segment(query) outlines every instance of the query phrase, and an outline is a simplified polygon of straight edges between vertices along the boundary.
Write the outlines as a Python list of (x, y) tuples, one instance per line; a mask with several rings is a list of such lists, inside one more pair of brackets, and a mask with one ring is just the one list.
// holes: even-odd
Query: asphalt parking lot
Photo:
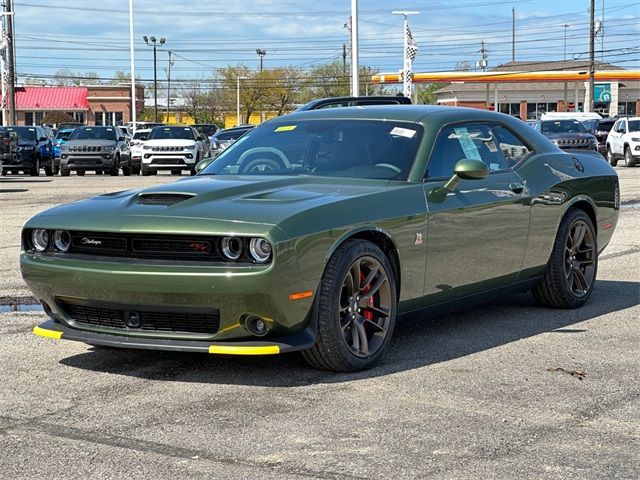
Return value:
[[(598, 282), (589, 304), (577, 311), (539, 309), (527, 293), (454, 314), (399, 324), (386, 361), (371, 371), (347, 375), (310, 370), (298, 355), (243, 358), (157, 352), (98, 349), (73, 342), (56, 342), (31, 335), (33, 326), (45, 319), (42, 312), (0, 312), (0, 478), (446, 478), (625, 479), (640, 478), (640, 273), (640, 168), (619, 168), (623, 206), (614, 240), (600, 259)], [(48, 207), (99, 193), (173, 181), (176, 177), (114, 177), (88, 175), (84, 177), (52, 178), (9, 177), (0, 181), (0, 304), (32, 301), (19, 275), (19, 229), (30, 216)]]

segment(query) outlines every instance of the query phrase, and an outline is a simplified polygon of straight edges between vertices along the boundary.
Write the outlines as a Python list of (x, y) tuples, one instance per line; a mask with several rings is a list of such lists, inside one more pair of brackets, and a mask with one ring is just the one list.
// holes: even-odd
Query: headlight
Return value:
[(152, 148), (152, 147), (148, 145), (144, 145), (143, 148), (145, 150), (151, 150)]
[(49, 234), (47, 230), (41, 229), (34, 229), (31, 234), (31, 242), (33, 247), (35, 251), (40, 252), (44, 252), (47, 248), (49, 244)]
[(197, 145), (195, 144), (191, 145), (190, 145), (185, 148), (187, 149), (196, 149), (197, 147)]
[(105, 151), (111, 151), (115, 150), (115, 147), (113, 146), (104, 146), (101, 148)]
[(243, 247), (242, 240), (238, 238), (234, 237), (223, 237), (221, 244), (221, 248), (223, 256), (228, 260), (235, 261), (239, 259), (243, 251)]
[(636, 142), (640, 142), (640, 138), (636, 137), (632, 137), (631, 140), (631, 141)]
[(55, 249), (63, 253), (69, 251), (71, 241), (71, 237), (68, 231), (56, 230), (53, 234), (53, 245)]
[(62, 151), (69, 151), (70, 147), (68, 145), (64, 144), (62, 144), (61, 147), (60, 147)]
[(256, 262), (260, 263), (264, 263), (268, 261), (272, 253), (272, 249), (271, 245), (267, 239), (261, 238), (251, 238), (249, 245), (249, 251), (251, 256)]

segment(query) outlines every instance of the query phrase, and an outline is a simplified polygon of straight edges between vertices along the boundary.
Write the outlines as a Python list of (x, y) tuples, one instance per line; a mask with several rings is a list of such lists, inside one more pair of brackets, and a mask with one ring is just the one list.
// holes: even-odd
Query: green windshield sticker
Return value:
[(291, 131), (295, 130), (297, 126), (295, 125), (288, 125), (286, 126), (281, 126), (276, 128), (275, 131), (276, 132)]
[(461, 146), (465, 154), (465, 158), (475, 160), (481, 160), (478, 150), (470, 136), (468, 130), (465, 128), (453, 128), (457, 136)]

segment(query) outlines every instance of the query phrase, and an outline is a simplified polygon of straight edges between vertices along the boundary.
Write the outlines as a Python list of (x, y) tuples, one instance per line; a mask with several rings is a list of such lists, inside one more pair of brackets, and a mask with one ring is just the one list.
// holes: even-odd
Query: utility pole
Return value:
[[(560, 26), (565, 29), (564, 30), (564, 47), (563, 60), (566, 61), (566, 56), (567, 34), (567, 30), (570, 26), (570, 25), (566, 23)], [(564, 108), (567, 112), (568, 91), (567, 89), (568, 85), (566, 81), (564, 83), (564, 89), (563, 96)]]
[(14, 35), (13, 20), (14, 12), (12, 6), (12, 0), (6, 0), (7, 18), (7, 43), (8, 61), (9, 111), (9, 118), (11, 125), (16, 125), (15, 95), (15, 56)]
[[(488, 50), (486, 49), (484, 41), (481, 41), (481, 47), (479, 51), (481, 54), (481, 60), (476, 63), (477, 68), (479, 67), (483, 72), (487, 70), (486, 69), (488, 64), (487, 57), (488, 59)], [(490, 87), (489, 82), (485, 82), (485, 106), (488, 110), (490, 102)]]
[[(260, 74), (258, 82), (260, 94), (262, 95), (264, 84), (263, 75), (262, 77), (263, 67), (263, 58), (266, 54), (266, 49), (256, 49), (256, 52), (260, 59)], [(261, 105), (260, 114), (260, 121), (261, 123), (265, 121), (264, 111)], [(261, 104), (263, 103), (261, 100)]]
[(351, 67), (352, 71), (352, 96), (359, 97), (359, 62), (358, 39), (358, 0), (351, 0), (351, 8), (352, 12), (351, 19), (351, 40), (352, 50), (351, 54), (352, 58), (352, 63)]
[(515, 62), (515, 7), (512, 7), (512, 62)]
[[(156, 55), (157, 40), (155, 36), (148, 37), (145, 35), (143, 39), (147, 45), (153, 47), (153, 54), (154, 76), (154, 114), (155, 122), (158, 122), (158, 115), (157, 92), (157, 53)], [(165, 42), (165, 38), (161, 37), (159, 40), (159, 45), (163, 45)]]
[(346, 46), (344, 43), (342, 46), (342, 69), (343, 79), (346, 79), (347, 75), (346, 70), (346, 59), (347, 55), (346, 50)]
[(134, 134), (136, 130), (137, 108), (136, 100), (137, 102), (135, 79), (134, 32), (133, 0), (129, 0), (129, 31), (130, 39), (129, 37), (130, 49), (130, 63), (131, 85), (131, 114), (130, 118), (132, 123), (132, 131)]
[(174, 62), (172, 58), (173, 53), (170, 49), (168, 52), (168, 66), (167, 75), (168, 81), (167, 90), (167, 94), (166, 117), (166, 122), (169, 123), (170, 102), (171, 88), (171, 67), (173, 66)]
[[(353, 64), (353, 48), (351, 32), (352, 30), (352, 18), (350, 15), (348, 22), (342, 26), (347, 29), (349, 33), (349, 37), (350, 45), (349, 49), (351, 57), (351, 61)], [(346, 47), (343, 43), (343, 72), (345, 80), (347, 79), (346, 72)], [(352, 94), (351, 90), (349, 94)]]
[(589, 50), (589, 85), (588, 90), (589, 97), (588, 112), (594, 112), (594, 86), (595, 64), (595, 0), (590, 0), (590, 27)]
[(604, 51), (605, 33), (604, 29), (605, 13), (605, 0), (602, 0), (602, 4), (601, 25), (600, 27), (601, 31), (601, 62), (604, 63)]

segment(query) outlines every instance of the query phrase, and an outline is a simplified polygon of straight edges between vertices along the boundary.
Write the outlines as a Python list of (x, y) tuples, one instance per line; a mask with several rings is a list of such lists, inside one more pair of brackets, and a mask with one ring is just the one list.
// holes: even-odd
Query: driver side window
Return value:
[(445, 127), (439, 134), (428, 165), (426, 176), (430, 178), (449, 178), (453, 173), (455, 164), (459, 161), (465, 159), (479, 160), (484, 162), (491, 172), (510, 168), (531, 151), (504, 127), (498, 125), (492, 126), (488, 124), (473, 124), (469, 123)]

